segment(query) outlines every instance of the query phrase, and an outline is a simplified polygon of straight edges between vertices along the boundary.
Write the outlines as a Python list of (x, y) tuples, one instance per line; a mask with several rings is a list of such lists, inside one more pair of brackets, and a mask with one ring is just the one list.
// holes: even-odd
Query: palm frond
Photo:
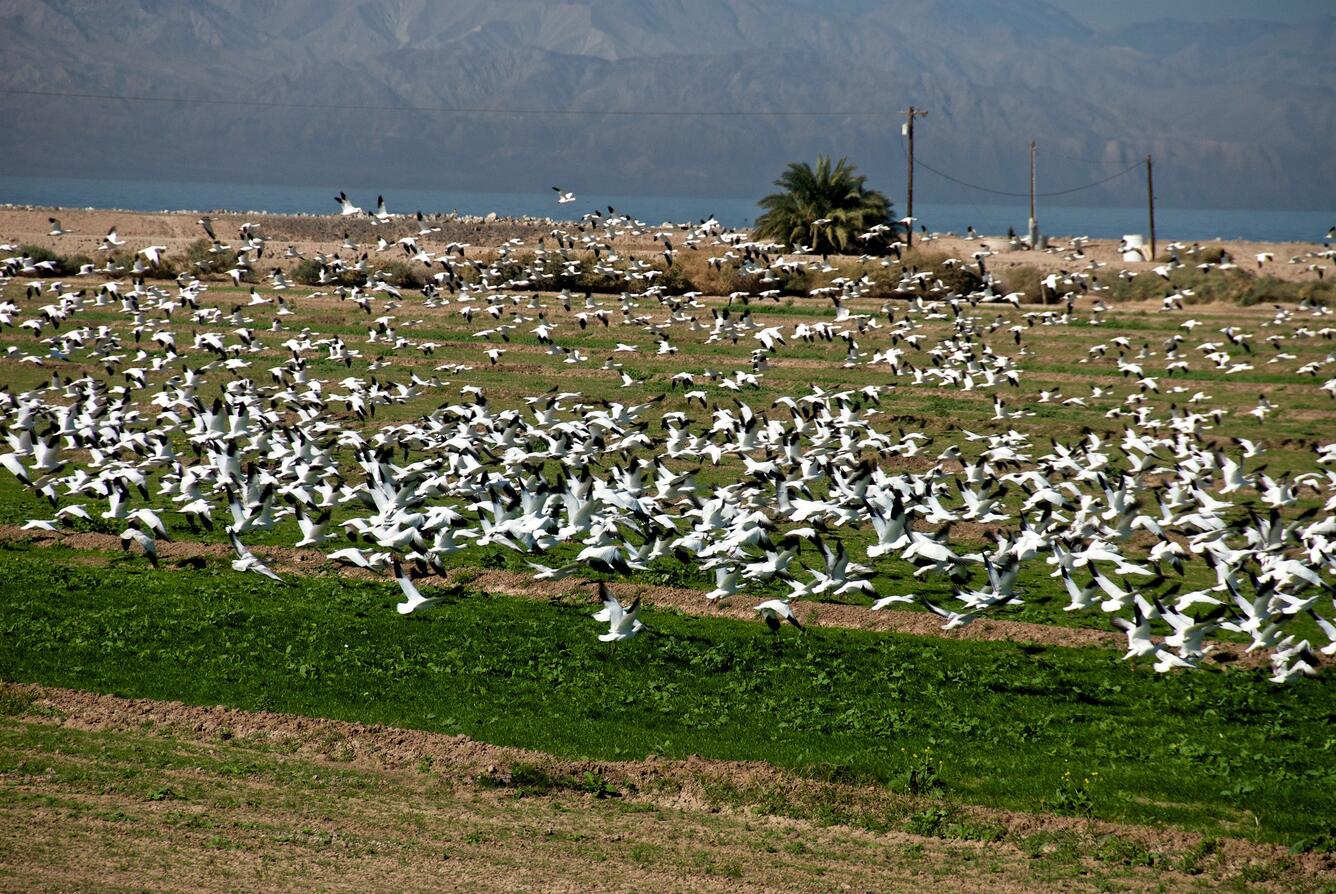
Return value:
[(859, 236), (875, 226), (892, 224), (892, 204), (884, 194), (866, 187), (866, 177), (856, 173), (856, 169), (845, 157), (833, 164), (830, 156), (818, 155), (815, 166), (802, 162), (791, 163), (774, 183), (781, 191), (762, 198), (758, 203), (764, 212), (756, 221), (755, 238), (783, 243), (787, 246), (807, 245), (820, 254), (847, 252), (857, 245), (858, 250), (876, 250), (877, 245), (865, 246), (859, 245)]

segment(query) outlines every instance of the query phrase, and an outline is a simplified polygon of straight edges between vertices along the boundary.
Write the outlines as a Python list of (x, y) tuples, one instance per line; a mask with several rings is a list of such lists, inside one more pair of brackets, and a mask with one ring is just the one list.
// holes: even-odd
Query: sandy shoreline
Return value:
[[(95, 258), (103, 237), (113, 225), (126, 243), (122, 250), (135, 251), (151, 244), (167, 246), (167, 255), (182, 255), (191, 243), (205, 236), (197, 212), (142, 212), (96, 209), (17, 206), (0, 206), (0, 244), (40, 246), (65, 255), (84, 254)], [(413, 216), (399, 217), (377, 226), (369, 218), (345, 218), (333, 215), (209, 212), (221, 241), (236, 244), (241, 223), (258, 224), (272, 247), (262, 264), (266, 267), (286, 267), (281, 256), (289, 244), (307, 257), (317, 252), (350, 254), (343, 246), (345, 235), (373, 254), (379, 238), (392, 241), (418, 232), (421, 226)], [(957, 257), (972, 263), (972, 256), (983, 248), (993, 253), (986, 262), (995, 272), (1028, 265), (1044, 273), (1092, 269), (1110, 276), (1119, 270), (1148, 271), (1157, 266), (1154, 262), (1122, 260), (1117, 240), (1099, 239), (1084, 240), (1077, 252), (1070, 237), (1049, 236), (1050, 248), (1038, 251), (1012, 249), (1005, 235), (967, 239), (956, 235), (915, 241), (915, 245), (930, 253)], [(1226, 249), (1242, 270), (1294, 282), (1317, 281), (1319, 271), (1336, 280), (1336, 251), (1323, 243), (1229, 241), (1187, 242), (1179, 253), (1184, 264), (1197, 264), (1193, 247)], [(481, 248), (494, 247), (517, 237), (532, 246), (556, 229), (572, 230), (576, 222), (532, 219), (429, 216), (427, 224), (440, 230), (417, 238), (421, 248), (438, 253), (453, 241)], [(658, 253), (651, 236), (661, 228), (648, 222), (641, 235), (625, 236), (624, 248)], [(65, 234), (50, 236), (49, 218), (58, 217)], [(1159, 249), (1162, 255), (1175, 243), (1161, 239)], [(1259, 267), (1258, 255), (1271, 255)]]

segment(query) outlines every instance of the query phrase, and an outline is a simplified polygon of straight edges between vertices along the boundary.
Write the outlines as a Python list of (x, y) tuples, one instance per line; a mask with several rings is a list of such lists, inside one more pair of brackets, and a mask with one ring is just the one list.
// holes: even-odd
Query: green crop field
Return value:
[(608, 761), (652, 755), (769, 761), (803, 775), (839, 774), (909, 794), (935, 793), (945, 803), (977, 804), (1033, 812), (1055, 811), (1135, 823), (1169, 823), (1205, 833), (1295, 844), (1329, 833), (1336, 769), (1330, 759), (1336, 693), (1319, 679), (1277, 690), (1258, 672), (1188, 674), (1165, 678), (1128, 667), (1109, 650), (966, 642), (828, 629), (774, 637), (752, 624), (658, 612), (644, 614), (653, 632), (613, 647), (596, 641), (585, 603), (547, 603), (463, 592), (421, 618), (401, 619), (390, 610), (396, 595), (386, 586), (319, 575), (287, 587), (220, 568), (151, 572), (122, 559), (83, 556), (52, 547), (23, 547), (0, 554), (4, 602), (1, 677), (136, 696), (311, 715), (465, 734), (486, 741)]
[[(1026, 845), (1006, 815), (1044, 816), (1191, 839), (1167, 845), (1181, 879), (1224, 839), (1303, 861), (1253, 872), (1257, 883), (1321, 891), (1324, 855), (1336, 848), (1336, 710), (1326, 626), (1334, 611), (1330, 518), (1333, 330), (1321, 305), (1158, 304), (1170, 284), (1133, 295), (1110, 274), (1065, 307), (971, 301), (935, 285), (874, 296), (833, 277), (914, 277), (914, 268), (847, 259), (804, 284), (833, 294), (646, 295), (633, 252), (622, 258), (625, 294), (565, 295), (514, 280), (538, 265), (434, 295), (256, 284), (192, 286), (149, 282), (134, 309), (73, 279), (56, 290), (21, 277), (5, 283), (3, 423), (9, 471), (0, 473), (0, 681), (384, 725), (612, 766), (656, 760), (762, 762), (825, 793), (792, 803), (740, 784), (712, 788), (712, 806), (889, 833)], [(20, 704), (0, 728), (6, 798), (39, 783), (43, 753), (65, 748)], [(618, 642), (595, 612), (595, 582), (610, 582), (644, 628)], [(537, 776), (528, 793), (604, 799), (601, 778)], [(789, 595), (804, 626), (763, 627), (752, 606)], [(1204, 652), (1165, 645), (1176, 621), (1204, 627)], [(385, 556), (353, 575), (327, 557), (342, 549)], [(872, 523), (895, 511), (907, 518), (904, 540), (889, 546)], [(707, 603), (719, 568), (741, 573), (738, 595)], [(303, 544), (296, 508), (323, 520), (329, 539)], [(947, 546), (956, 554), (937, 569), (908, 545)], [(1063, 572), (1097, 596), (1076, 612)], [(1246, 871), (1221, 864), (1208, 880), (1246, 885)], [(431, 604), (405, 615), (411, 577)], [(188, 507), (195, 497), (211, 506), (211, 529)], [(968, 638), (937, 635), (949, 616)], [(834, 548), (867, 569), (844, 573)], [(887, 596), (902, 598), (883, 615), (868, 608)], [(266, 561), (281, 583), (244, 569)], [(598, 547), (614, 550), (612, 561), (580, 559)], [(1234, 461), (1241, 486), (1225, 488)]]

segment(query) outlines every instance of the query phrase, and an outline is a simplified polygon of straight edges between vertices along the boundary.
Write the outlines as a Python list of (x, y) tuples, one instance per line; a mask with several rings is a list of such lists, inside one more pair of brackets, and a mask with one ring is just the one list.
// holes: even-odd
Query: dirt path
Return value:
[[(492, 746), (462, 737), (301, 717), (133, 699), (0, 682), (0, 890), (273, 891), (457, 890), (462, 891), (918, 891), (935, 884), (956, 891), (1200, 890), (1230, 879), (1268, 879), (1262, 890), (1314, 890), (1336, 879), (1336, 860), (1329, 856), (1289, 856), (1278, 848), (1230, 840), (1208, 849), (1191, 833), (979, 809), (895, 794), (880, 786), (818, 782), (765, 765), (698, 760), (595, 763), (561, 760), (540, 753)], [(941, 808), (952, 821), (931, 838), (901, 831), (929, 808)]]

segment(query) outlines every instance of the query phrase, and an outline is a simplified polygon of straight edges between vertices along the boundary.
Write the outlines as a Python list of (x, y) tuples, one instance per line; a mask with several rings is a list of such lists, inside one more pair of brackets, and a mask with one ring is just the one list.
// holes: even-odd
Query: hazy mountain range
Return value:
[[(1025, 190), (1027, 140), (1039, 140), (1041, 191), (1089, 183), (1153, 152), (1160, 201), (1178, 207), (1327, 208), (1336, 201), (1336, 16), (1301, 24), (1239, 20), (1145, 22), (1115, 29), (1094, 29), (1046, 2), (1007, 0), (456, 0), (194, 0), (0, 0), (0, 89), (244, 101), (243, 105), (1, 95), (0, 168), (4, 173), (507, 190), (562, 188), (599, 193), (760, 196), (789, 160), (846, 154), (902, 205), (904, 168), (898, 113), (911, 103), (931, 112), (917, 127), (920, 158), (960, 179), (1002, 190)], [(887, 113), (828, 117), (571, 115), (386, 110), (425, 109)], [(1073, 204), (1142, 201), (1144, 182), (1139, 173), (1064, 200)], [(917, 184), (921, 201), (998, 201), (922, 170)]]

